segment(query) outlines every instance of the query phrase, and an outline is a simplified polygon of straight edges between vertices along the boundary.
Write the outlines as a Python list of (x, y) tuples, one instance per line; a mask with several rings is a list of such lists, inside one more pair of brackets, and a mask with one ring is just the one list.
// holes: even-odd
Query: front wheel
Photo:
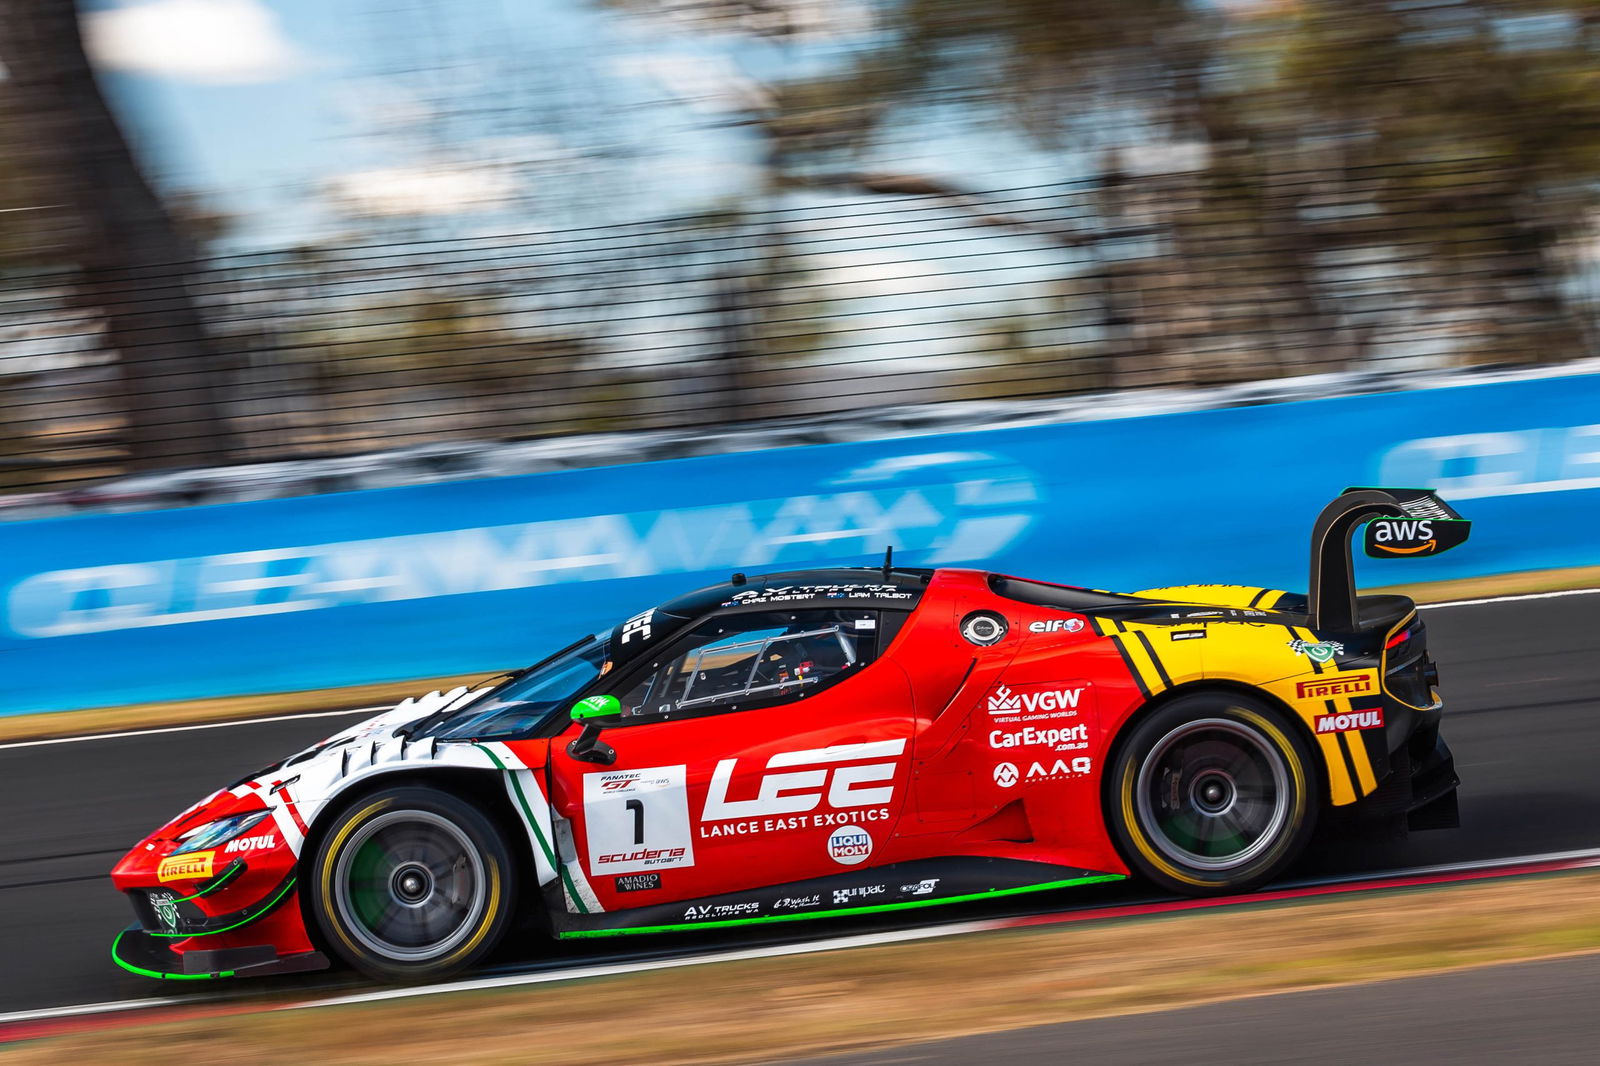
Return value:
[(1278, 875), (1299, 853), (1312, 833), (1317, 818), (1313, 764), (1305, 740), (1263, 702), (1241, 694), (1210, 692), (1180, 697), (1158, 709), (1136, 727), (1119, 750), (1108, 781), (1110, 822), (1117, 844), (1135, 871), (1170, 891), (1196, 896), (1248, 891)]
[(326, 942), (347, 962), (369, 976), (386, 981), (435, 980), (469, 966), (489, 952), (504, 933), (513, 908), (515, 863), (502, 833), (488, 816), (453, 794), (427, 787), (397, 787), (366, 796), (341, 813), (317, 846), (310, 868), (307, 901)]

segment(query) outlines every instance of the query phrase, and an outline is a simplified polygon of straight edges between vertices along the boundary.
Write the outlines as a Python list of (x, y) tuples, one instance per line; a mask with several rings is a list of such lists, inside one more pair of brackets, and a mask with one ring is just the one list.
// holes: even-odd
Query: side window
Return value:
[(769, 706), (803, 699), (859, 671), (877, 653), (877, 611), (816, 610), (749, 613), (718, 616), (695, 628), (625, 681), (619, 694), (623, 718), (650, 717), (656, 719), (725, 712), (755, 706)]

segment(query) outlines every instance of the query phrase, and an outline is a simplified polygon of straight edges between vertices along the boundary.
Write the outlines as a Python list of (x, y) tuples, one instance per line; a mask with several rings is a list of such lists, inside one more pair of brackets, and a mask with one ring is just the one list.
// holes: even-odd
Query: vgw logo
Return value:
[(988, 696), (988, 710), (990, 714), (1011, 714), (1073, 710), (1077, 709), (1084, 687), (1018, 693), (1006, 685), (1000, 685)]
[[(727, 798), (738, 759), (719, 760), (711, 779), (702, 820), (717, 821), (807, 812), (816, 809), (826, 796), (829, 807), (846, 808), (889, 805), (894, 795), (892, 782), (906, 739), (837, 745), (826, 748), (774, 754), (767, 762), (767, 770), (788, 767), (809, 768), (763, 775), (755, 798), (742, 800)], [(880, 781), (890, 783), (869, 788)]]

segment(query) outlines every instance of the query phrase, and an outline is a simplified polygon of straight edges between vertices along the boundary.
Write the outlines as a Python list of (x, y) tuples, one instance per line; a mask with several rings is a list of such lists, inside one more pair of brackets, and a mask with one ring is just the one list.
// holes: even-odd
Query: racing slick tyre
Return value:
[(504, 933), (514, 910), (516, 863), (503, 834), (488, 816), (453, 794), (428, 787), (394, 787), (365, 796), (338, 815), (316, 847), (308, 873), (308, 906), (327, 946), (356, 969), (378, 980), (403, 982), (433, 980), (465, 968), (491, 951)]
[(1108, 781), (1109, 822), (1119, 849), (1135, 871), (1163, 888), (1185, 895), (1199, 896), (1248, 891), (1275, 877), (1299, 854), (1314, 830), (1318, 812), (1315, 765), (1303, 736), (1265, 703), (1240, 693), (1212, 691), (1177, 697), (1140, 721), (1117, 752)]

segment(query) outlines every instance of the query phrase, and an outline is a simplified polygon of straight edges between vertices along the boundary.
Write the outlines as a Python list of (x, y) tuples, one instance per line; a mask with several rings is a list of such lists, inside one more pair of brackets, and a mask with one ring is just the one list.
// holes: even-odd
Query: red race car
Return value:
[(1186, 586), (1117, 594), (976, 571), (881, 568), (807, 571), (731, 581), (666, 602), (488, 685), (414, 699), (214, 794), (138, 844), (112, 871), (140, 918), (112, 947), (120, 965), (147, 976), (197, 978), (322, 968), (329, 952), (378, 979), (429, 980), (469, 965), (496, 946), (518, 914), (533, 913), (553, 937), (576, 938), (775, 922), (939, 904), (1141, 876), (1171, 891), (1192, 894), (1248, 891), (1285, 869), (1331, 806), (1418, 828), (1455, 824), (1455, 783), (1422, 625), (1407, 598), (1353, 594), (1349, 534), (1367, 519), (1370, 553), (1433, 553), (1464, 540), (1467, 524), (1429, 492), (1350, 490), (1325, 511), (1314, 534), (1311, 597), (1242, 586)]

